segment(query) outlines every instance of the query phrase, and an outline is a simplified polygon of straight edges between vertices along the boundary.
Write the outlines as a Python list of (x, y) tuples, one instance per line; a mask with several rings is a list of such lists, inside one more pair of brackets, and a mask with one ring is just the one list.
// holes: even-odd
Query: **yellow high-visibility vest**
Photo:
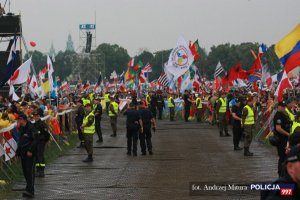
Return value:
[(245, 120), (244, 124), (247, 125), (253, 125), (255, 124), (254, 113), (253, 109), (248, 105), (247, 105), (243, 108), (246, 108), (248, 111), (248, 113), (245, 119)]
[(288, 108), (285, 108), (286, 113), (287, 112), (289, 118), (293, 123), (295, 120), (295, 115), (291, 112), (290, 112)]
[(110, 98), (109, 97), (110, 95), (109, 94), (105, 94), (104, 97), (104, 99), (106, 103), (110, 102)]
[[(87, 134), (94, 134), (95, 132), (95, 118), (92, 125), (87, 127), (85, 125), (84, 129), (84, 133)], [(83, 121), (83, 124), (87, 124), (88, 122), (88, 118), (91, 116), (95, 117), (94, 116), (94, 114), (95, 113), (91, 112), (86, 116), (85, 117)]]
[(291, 128), (291, 132), (290, 133), (291, 135), (294, 134), (295, 129), (298, 127), (300, 127), (300, 123), (296, 122), (293, 122), (293, 124)]
[(219, 101), (221, 101), (221, 105), (219, 109), (219, 113), (225, 113), (226, 112), (227, 104), (226, 100), (222, 99), (224, 98), (219, 98), (218, 102)]
[(148, 96), (147, 94), (146, 99), (147, 104), (150, 104), (150, 101), (151, 99), (149, 95)]
[[(203, 108), (202, 107), (202, 102), (201, 98), (197, 97), (196, 102), (197, 109)], [(199, 101), (199, 105), (197, 107), (197, 105)]]
[[(111, 102), (112, 107), (113, 105), (113, 111), (114, 109), (115, 113), (118, 113), (118, 109), (119, 107), (118, 103), (114, 102)], [(109, 117), (113, 117), (118, 115), (116, 114), (114, 114), (110, 109), (110, 107), (108, 111), (109, 113)]]
[(168, 107), (171, 108), (175, 107), (175, 106), (172, 102), (173, 98), (171, 97), (169, 97), (168, 100)]

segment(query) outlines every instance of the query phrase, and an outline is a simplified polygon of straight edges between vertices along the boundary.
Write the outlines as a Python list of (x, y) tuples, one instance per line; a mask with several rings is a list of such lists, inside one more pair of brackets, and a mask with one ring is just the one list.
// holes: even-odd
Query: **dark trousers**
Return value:
[(117, 118), (115, 115), (114, 117), (110, 117), (110, 121), (113, 132), (114, 135), (116, 135), (117, 129)]
[(135, 154), (137, 153), (137, 149), (138, 133), (138, 129), (134, 129), (130, 128), (127, 127), (127, 134), (126, 132), (127, 140), (127, 152), (130, 153), (131, 153), (131, 151)]
[(282, 166), (286, 158), (285, 149), (287, 144), (287, 140), (283, 139), (280, 139), (279, 145), (277, 147), (278, 157), (279, 155), (278, 164), (278, 173), (279, 177), (281, 175), (283, 166)]
[(152, 106), (150, 110), (154, 118), (156, 119), (157, 114), (156, 107), (153, 106), (153, 108)]
[(170, 112), (170, 121), (174, 121), (175, 112), (175, 108), (173, 107), (171, 107), (169, 108)]
[(197, 122), (201, 122), (201, 120), (202, 108), (197, 108), (196, 113)]
[(99, 118), (95, 117), (95, 129), (98, 136), (99, 140), (103, 140), (101, 128), (101, 118)]
[(242, 129), (240, 124), (235, 124), (234, 122), (233, 126), (233, 130), (232, 128), (233, 134), (233, 141), (234, 147), (238, 147), (239, 145), (239, 143), (241, 139), (243, 131), (243, 129)]
[(106, 112), (108, 116), (108, 113), (110, 102), (106, 102)]
[(80, 128), (82, 124), (81, 122), (76, 122), (77, 129), (78, 133), (78, 137), (81, 143), (82, 141), (83, 143), (84, 139), (82, 129)]
[(146, 146), (147, 144), (147, 148), (149, 152), (152, 151), (152, 143), (151, 138), (152, 136), (151, 131), (151, 127), (144, 127), (144, 131), (143, 133), (139, 133), (140, 144), (142, 153), (146, 153)]
[(228, 131), (226, 117), (226, 113), (218, 113), (219, 126), (219, 130), (220, 134), (223, 134), (223, 129), (227, 135)]
[(163, 108), (158, 108), (158, 119), (161, 120), (162, 120), (162, 118)]
[(26, 191), (31, 193), (34, 194), (34, 190), (35, 172), (35, 165), (34, 167), (35, 159), (37, 159), (33, 156), (31, 157), (27, 157), (25, 154), (24, 158), (21, 159), (22, 168), (24, 177), (25, 177), (26, 183)]
[(37, 169), (40, 168), (44, 169), (45, 167), (44, 151), (45, 150), (46, 142), (44, 141), (40, 141), (37, 146), (36, 164)]
[(185, 112), (184, 113), (184, 117), (185, 121), (189, 121), (188, 120), (190, 113), (190, 106), (185, 106), (184, 108)]
[(93, 155), (93, 134), (84, 134), (85, 148), (88, 154), (89, 155)]

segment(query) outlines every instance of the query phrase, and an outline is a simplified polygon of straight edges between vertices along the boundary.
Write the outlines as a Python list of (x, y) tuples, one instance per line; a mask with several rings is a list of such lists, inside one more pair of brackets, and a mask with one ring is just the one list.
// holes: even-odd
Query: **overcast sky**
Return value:
[[(96, 11), (97, 33), (97, 44), (104, 43), (115, 43), (126, 48), (131, 56), (135, 56), (140, 49), (147, 49), (152, 52), (160, 50), (173, 48), (180, 34), (188, 41), (198, 39), (201, 46), (209, 51), (211, 46), (225, 43), (258, 42), (263, 42), (269, 45), (277, 42), (300, 22), (300, 0), (11, 0), (11, 11), (22, 14), (23, 31), (26, 41), (34, 41), (39, 45), (35, 48), (43, 52), (48, 52), (52, 41), (56, 50), (65, 50), (68, 33), (71, 33), (76, 50), (79, 43), (79, 23), (94, 23)], [(6, 0), (0, 0), (2, 6)]]

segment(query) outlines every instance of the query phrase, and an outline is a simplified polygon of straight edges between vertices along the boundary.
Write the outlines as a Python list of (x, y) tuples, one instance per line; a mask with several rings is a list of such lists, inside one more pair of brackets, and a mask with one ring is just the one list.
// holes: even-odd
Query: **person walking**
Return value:
[(116, 137), (117, 135), (117, 119), (119, 111), (119, 107), (118, 103), (115, 102), (115, 100), (114, 96), (110, 96), (110, 104), (108, 108), (109, 110), (108, 109), (108, 114), (110, 118), (111, 128), (112, 126), (113, 134), (112, 133), (111, 137)]
[(217, 114), (216, 119), (218, 119), (219, 123), (219, 131), (220, 137), (223, 137), (223, 131), (225, 131), (225, 136), (230, 136), (230, 133), (229, 135), (228, 130), (226, 116), (227, 107), (226, 94), (225, 92), (221, 92), (220, 97), (217, 102), (216, 112)]
[(84, 141), (85, 147), (88, 154), (88, 157), (82, 162), (92, 162), (93, 160), (93, 136), (96, 130), (95, 129), (95, 116), (92, 110), (91, 105), (92, 104), (86, 104), (85, 107), (85, 116), (83, 120), (83, 123), (81, 127), (83, 129)]
[(26, 181), (26, 185), (25, 192), (23, 192), (23, 197), (34, 197), (35, 167), (34, 165), (36, 160), (36, 156), (38, 141), (38, 132), (32, 123), (28, 121), (27, 116), (24, 114), (20, 114), (17, 119), (17, 122), (20, 127), (20, 138), (18, 143), (18, 147), (16, 153), (17, 156), (21, 158), (21, 164), (24, 176)]
[(169, 94), (168, 103), (168, 104), (170, 119), (170, 121), (174, 121), (175, 111), (175, 103), (173, 98), (174, 94), (173, 93)]
[(235, 105), (233, 106), (231, 112), (232, 110), (233, 125), (232, 123), (233, 137), (234, 150), (241, 150), (244, 148), (239, 147), (239, 143), (241, 139), (243, 131), (242, 127), (241, 126), (243, 105), (242, 106), (243, 99), (241, 98), (239, 98), (235, 100)]
[(202, 105), (202, 101), (201, 98), (199, 94), (194, 95), (196, 96), (196, 114), (197, 122), (201, 122)]
[(98, 97), (97, 97), (94, 99), (93, 110), (95, 117), (95, 129), (98, 136), (98, 140), (95, 142), (100, 143), (104, 142), (103, 141), (103, 138), (101, 128), (101, 124), (102, 110), (103, 112), (102, 106), (100, 102), (100, 98)]
[(241, 128), (243, 128), (245, 137), (244, 140), (244, 156), (253, 156), (253, 153), (249, 151), (250, 146), (252, 141), (255, 125), (255, 120), (253, 107), (254, 103), (254, 101), (253, 97), (248, 97), (247, 104), (243, 109), (242, 112), (242, 119)]
[(79, 146), (76, 148), (83, 148), (85, 147), (84, 142), (84, 138), (83, 133), (81, 128), (85, 114), (85, 110), (83, 105), (83, 101), (81, 100), (79, 100), (76, 102), (77, 108), (78, 106), (75, 117), (75, 121), (78, 133), (78, 137), (80, 142)]

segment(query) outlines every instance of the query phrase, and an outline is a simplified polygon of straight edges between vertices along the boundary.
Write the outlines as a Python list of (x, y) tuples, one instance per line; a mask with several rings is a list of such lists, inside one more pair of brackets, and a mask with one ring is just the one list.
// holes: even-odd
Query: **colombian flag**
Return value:
[(275, 45), (275, 52), (278, 57), (284, 66), (285, 68), (286, 73), (288, 73), (297, 67), (300, 66), (300, 22), (294, 30), (293, 30)]

